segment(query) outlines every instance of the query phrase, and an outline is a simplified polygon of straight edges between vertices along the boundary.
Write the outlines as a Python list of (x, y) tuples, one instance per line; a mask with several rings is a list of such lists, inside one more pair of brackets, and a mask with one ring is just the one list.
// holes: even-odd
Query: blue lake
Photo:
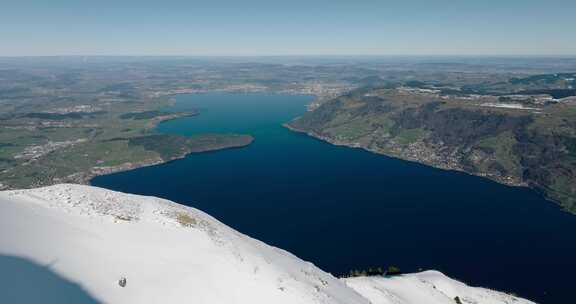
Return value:
[(576, 271), (576, 216), (568, 214), (529, 189), (508, 187), (480, 178), (457, 172), (444, 171), (351, 148), (334, 146), (284, 128), (280, 125), (303, 113), (312, 97), (258, 94), (178, 95), (173, 111), (200, 109), (200, 115), (162, 123), (159, 127), (160, 132), (186, 135), (227, 132), (252, 134), (256, 142), (245, 148), (190, 155), (184, 159), (164, 164), (93, 178), (93, 185), (126, 192), (162, 197), (203, 210), (241, 232), (287, 250), (333, 274), (343, 274), (352, 269), (396, 265), (406, 273), (423, 269), (436, 269), (467, 283), (514, 293), (542, 303), (569, 303), (573, 298), (573, 275)]

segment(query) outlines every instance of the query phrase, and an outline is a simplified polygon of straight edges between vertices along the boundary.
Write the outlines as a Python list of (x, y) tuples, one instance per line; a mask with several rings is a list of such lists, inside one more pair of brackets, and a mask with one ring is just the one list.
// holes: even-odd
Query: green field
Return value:
[(107, 110), (87, 115), (12, 115), (0, 120), (0, 188), (9, 189), (41, 186), (64, 182), (85, 183), (92, 177), (102, 172), (107, 173), (170, 160), (182, 157), (190, 153), (207, 151), (232, 147), (240, 147), (248, 144), (253, 140), (249, 135), (215, 134), (191, 137), (159, 134), (155, 133), (155, 126), (162, 121), (185, 116), (197, 115), (197, 113), (174, 113), (158, 110), (168, 104), (168, 100), (159, 102), (153, 101), (135, 105), (123, 103), (105, 107)]

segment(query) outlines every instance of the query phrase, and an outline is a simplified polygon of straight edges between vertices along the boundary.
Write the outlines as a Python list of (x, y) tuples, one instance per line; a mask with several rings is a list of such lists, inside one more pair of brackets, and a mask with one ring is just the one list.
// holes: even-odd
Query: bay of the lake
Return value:
[(458, 172), (445, 171), (352, 148), (335, 146), (286, 129), (282, 124), (303, 113), (312, 97), (268, 94), (214, 94), (178, 95), (172, 111), (199, 110), (201, 115), (164, 122), (157, 128), (160, 132), (185, 135), (205, 133), (240, 133), (254, 135), (254, 144), (244, 148), (189, 155), (182, 160), (94, 178), (93, 185), (130, 193), (158, 196), (200, 209), (243, 233), (287, 250), (335, 275), (345, 274), (352, 269), (394, 265), (406, 273), (425, 269), (435, 269), (468, 284), (506, 291), (543, 303), (570, 303), (573, 299), (573, 276), (576, 272), (576, 216), (567, 213), (529, 189), (509, 187), (481, 178)]

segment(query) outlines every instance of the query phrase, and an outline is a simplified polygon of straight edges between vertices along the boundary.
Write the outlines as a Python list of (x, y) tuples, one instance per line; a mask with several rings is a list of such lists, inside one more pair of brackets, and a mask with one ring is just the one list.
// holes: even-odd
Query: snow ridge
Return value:
[[(438, 272), (426, 272), (391, 278), (380, 277), (339, 279), (281, 249), (269, 246), (234, 230), (201, 211), (163, 199), (121, 193), (89, 186), (63, 184), (43, 188), (0, 192), (0, 254), (24, 257), (43, 265), (51, 264), (51, 269), (67, 279), (79, 284), (96, 299), (108, 303), (263, 303), (367, 304), (392, 303), (398, 304), (443, 303), (453, 304), (456, 296), (464, 303), (509, 303), (522, 304), (530, 302), (501, 293), (479, 288), (474, 288), (450, 279)], [(126, 278), (126, 284), (123, 288), (118, 281)]]

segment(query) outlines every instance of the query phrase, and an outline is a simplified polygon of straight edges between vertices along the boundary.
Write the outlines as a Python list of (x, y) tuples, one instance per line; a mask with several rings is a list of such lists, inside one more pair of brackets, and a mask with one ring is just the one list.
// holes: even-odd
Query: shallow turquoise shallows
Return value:
[(284, 128), (281, 124), (303, 113), (311, 97), (258, 94), (208, 94), (178, 96), (177, 103), (171, 110), (200, 109), (200, 115), (167, 122), (158, 126), (161, 132), (188, 135), (225, 132), (252, 134), (256, 141), (246, 148), (191, 155), (178, 161), (95, 178), (94, 185), (126, 192), (158, 196), (201, 209), (241, 232), (287, 250), (335, 274), (343, 274), (352, 269), (395, 265), (406, 271), (436, 269), (472, 285), (480, 285), (514, 293), (544, 303), (567, 303), (572, 301), (573, 275), (576, 271), (576, 216), (568, 214), (529, 189), (508, 187), (480, 178), (456, 172), (444, 171), (351, 148), (334, 146)]

